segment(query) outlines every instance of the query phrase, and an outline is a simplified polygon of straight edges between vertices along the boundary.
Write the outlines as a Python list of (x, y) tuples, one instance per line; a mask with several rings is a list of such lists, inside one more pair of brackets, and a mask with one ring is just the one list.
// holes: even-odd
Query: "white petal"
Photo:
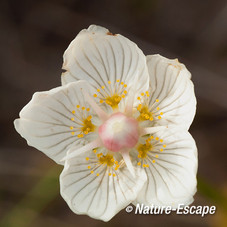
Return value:
[[(65, 164), (65, 167), (60, 177), (61, 196), (62, 196), (68, 204), (72, 211), (78, 214), (87, 214), (93, 218), (105, 221), (109, 220), (122, 209), (129, 204), (136, 198), (139, 191), (140, 191), (146, 180), (146, 176), (144, 170), (137, 168), (135, 171), (136, 178), (132, 178), (126, 166), (120, 168), (116, 171), (111, 170), (112, 175), (110, 177), (108, 174), (107, 168), (103, 166), (97, 167), (92, 175), (91, 170), (95, 168), (95, 156), (93, 152), (86, 152), (86, 153), (75, 158), (67, 160)], [(85, 159), (86, 155), (90, 158), (88, 162)], [(117, 176), (112, 176), (114, 172)], [(97, 176), (97, 171), (100, 175)]]
[[(91, 141), (96, 136), (94, 132), (90, 132), (82, 138), (78, 138), (77, 135), (80, 134), (81, 122), (82, 117), (95, 116), (91, 108), (85, 100), (81, 91), (81, 88), (88, 90), (84, 82), (80, 81), (69, 84), (66, 86), (60, 87), (44, 92), (38, 92), (34, 94), (31, 101), (24, 107), (20, 113), (20, 118), (15, 120), (14, 124), (16, 129), (27, 141), (29, 145), (38, 149), (58, 163), (62, 164), (62, 160), (69, 148), (73, 145), (80, 143), (84, 144), (87, 141)], [(82, 107), (86, 107), (86, 109), (82, 111)], [(76, 107), (80, 104), (80, 108)], [(75, 114), (71, 112), (75, 110)], [(75, 118), (73, 122), (71, 118)], [(90, 122), (94, 122), (92, 118)], [(73, 129), (69, 128), (73, 125)], [(88, 107), (90, 110), (86, 111)], [(74, 135), (71, 134), (75, 131)]]
[[(189, 128), (193, 120), (195, 114), (196, 106), (196, 101), (194, 91), (194, 87), (192, 82), (190, 73), (183, 64), (179, 63), (177, 59), (173, 60), (168, 59), (159, 55), (151, 55), (147, 57), (147, 62), (150, 78), (150, 88), (151, 93), (150, 102), (150, 107), (153, 103), (153, 109), (159, 106), (160, 110), (159, 109), (158, 113), (163, 112), (162, 119), (155, 121), (155, 124), (162, 125), (172, 124), (183, 125), (187, 129)], [(157, 98), (159, 101), (157, 104), (155, 101)]]
[[(64, 58), (63, 69), (67, 71), (62, 74), (62, 84), (65, 84), (82, 79), (88, 81), (96, 90), (104, 86), (108, 94), (111, 92), (110, 86), (113, 90), (117, 79), (128, 85), (126, 90), (130, 90), (136, 80), (138, 80), (136, 90), (136, 92), (147, 90), (149, 86), (149, 77), (146, 64), (146, 58), (141, 50), (137, 46), (136, 44), (119, 34), (113, 35), (105, 28), (93, 25), (86, 29), (82, 30), (71, 43), (64, 54)], [(111, 84), (107, 83), (111, 80)]]
[[(145, 168), (147, 176), (147, 181), (134, 204), (140, 203), (151, 206), (153, 204), (159, 206), (168, 206), (177, 207), (178, 204), (189, 204), (193, 201), (193, 197), (196, 191), (197, 155), (197, 149), (194, 140), (188, 132), (175, 129), (167, 130), (154, 134), (154, 138), (158, 137), (159, 139), (163, 139), (163, 143), (158, 142), (154, 147), (150, 154), (150, 160), (155, 160), (155, 163), (148, 161), (149, 167)], [(164, 150), (161, 153), (160, 148)], [(164, 144), (167, 146), (164, 148), (163, 145)], [(158, 157), (154, 156), (158, 155)]]

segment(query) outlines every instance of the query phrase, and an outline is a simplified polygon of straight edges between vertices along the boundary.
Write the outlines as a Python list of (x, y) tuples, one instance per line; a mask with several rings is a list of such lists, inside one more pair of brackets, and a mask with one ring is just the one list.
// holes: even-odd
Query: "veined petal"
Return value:
[(14, 123), (16, 130), (27, 140), (28, 144), (40, 150), (48, 156), (58, 163), (63, 164), (62, 160), (66, 154), (67, 150), (73, 145), (82, 143), (83, 144), (95, 139), (97, 137), (96, 132), (96, 126), (100, 123), (95, 114), (83, 95), (81, 89), (89, 90), (84, 81), (78, 81), (65, 86), (60, 87), (44, 92), (38, 92), (34, 94), (30, 102), (24, 107), (20, 113), (20, 118), (15, 120)]
[[(149, 85), (149, 77), (146, 62), (146, 58), (141, 50), (137, 46), (136, 44), (119, 34), (113, 34), (109, 32), (109, 30), (99, 26), (92, 25), (87, 29), (82, 30), (71, 43), (64, 54), (64, 58), (63, 69), (67, 71), (62, 74), (62, 84), (65, 84), (82, 79), (88, 81), (98, 92), (94, 95), (97, 95), (97, 100), (98, 100), (114, 107), (118, 101), (115, 102), (114, 99), (123, 98), (125, 97), (136, 82), (137, 85), (135, 90), (136, 94), (148, 89)], [(108, 97), (115, 97), (112, 99), (108, 99)]]
[(178, 128), (160, 131), (154, 134), (146, 140), (146, 145), (139, 145), (138, 150), (138, 165), (145, 170), (147, 177), (147, 181), (138, 196), (134, 204), (140, 203), (145, 205), (168, 206), (176, 207), (180, 204), (188, 205), (193, 201), (193, 197), (196, 191), (197, 156), (197, 149), (194, 140), (188, 132)]
[(132, 178), (130, 173), (127, 168), (118, 158), (116, 153), (101, 153), (95, 150), (94, 151), (90, 151), (71, 159), (67, 160), (65, 164), (65, 167), (60, 177), (61, 194), (68, 204), (72, 211), (78, 214), (86, 214), (96, 219), (100, 219), (107, 222), (109, 220), (122, 209), (134, 200), (146, 181), (146, 176), (144, 170), (139, 168), (135, 168), (135, 172), (136, 178)]
[(152, 114), (152, 122), (148, 121), (149, 125), (167, 125), (171, 124), (184, 126), (187, 130), (189, 128), (193, 120), (195, 114), (196, 106), (196, 100), (194, 92), (194, 88), (193, 84), (191, 80), (191, 75), (184, 65), (180, 63), (177, 59), (173, 60), (168, 59), (159, 55), (148, 55), (147, 58), (147, 62), (149, 73), (150, 79), (149, 98), (148, 103), (149, 109)]

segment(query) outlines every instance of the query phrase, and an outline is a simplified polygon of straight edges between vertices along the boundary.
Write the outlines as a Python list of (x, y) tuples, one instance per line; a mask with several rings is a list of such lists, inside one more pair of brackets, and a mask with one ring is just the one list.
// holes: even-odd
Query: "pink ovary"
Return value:
[(131, 148), (135, 146), (137, 144), (139, 136), (138, 122), (134, 118), (128, 117), (124, 114), (119, 112), (110, 116), (99, 128), (99, 135), (105, 147), (109, 150), (116, 152), (126, 148)]

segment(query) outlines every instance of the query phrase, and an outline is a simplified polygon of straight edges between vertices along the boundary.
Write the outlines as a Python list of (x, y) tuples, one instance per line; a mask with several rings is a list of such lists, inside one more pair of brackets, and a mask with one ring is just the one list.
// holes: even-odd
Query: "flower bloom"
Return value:
[(82, 30), (71, 43), (64, 54), (64, 58), (62, 78), (62, 86), (45, 92), (38, 92), (33, 95), (32, 100), (20, 111), (20, 118), (15, 120), (15, 128), (27, 141), (29, 145), (37, 148), (59, 164), (65, 165), (60, 178), (61, 194), (72, 210), (78, 214), (86, 214), (94, 218), (108, 221), (118, 212), (130, 203), (142, 203), (146, 205), (169, 206), (176, 207), (179, 203), (187, 205), (191, 203), (196, 190), (197, 150), (195, 143), (188, 131), (195, 114), (196, 102), (191, 76), (186, 67), (177, 60), (170, 60), (159, 55), (153, 55), (145, 56), (135, 43), (118, 34), (112, 34), (105, 28), (93, 25), (86, 29)]

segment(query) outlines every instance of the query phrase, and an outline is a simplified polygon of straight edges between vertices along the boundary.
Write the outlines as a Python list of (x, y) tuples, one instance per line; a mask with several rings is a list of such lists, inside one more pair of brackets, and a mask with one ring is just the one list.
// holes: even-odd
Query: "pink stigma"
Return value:
[(126, 148), (131, 148), (135, 146), (137, 144), (139, 136), (139, 131), (138, 124), (137, 120), (134, 119), (130, 117), (128, 117), (122, 113), (118, 112), (110, 116), (99, 128), (99, 135), (105, 147), (109, 150), (116, 152)]

